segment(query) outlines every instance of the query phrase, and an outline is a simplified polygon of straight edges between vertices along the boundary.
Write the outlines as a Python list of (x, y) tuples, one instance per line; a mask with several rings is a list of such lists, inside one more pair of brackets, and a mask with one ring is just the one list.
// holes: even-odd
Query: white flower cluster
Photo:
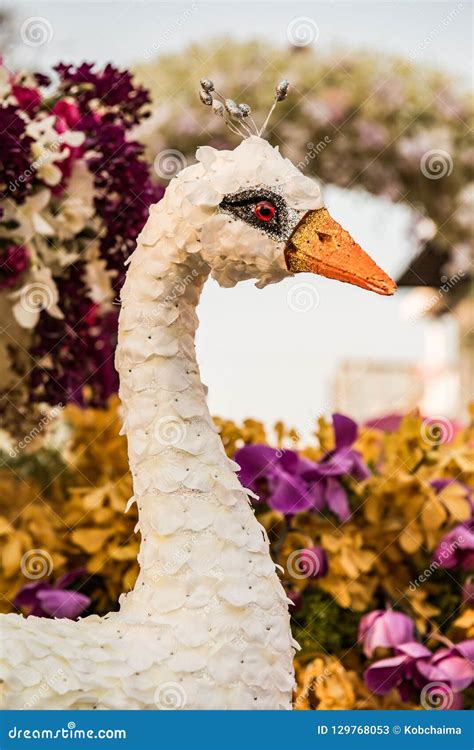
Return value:
[[(20, 105), (18, 88), (31, 94), (37, 90), (33, 80), (23, 76), (20, 85), (4, 66), (0, 66), (0, 99), (2, 104), (17, 106), (16, 116), (23, 124), (25, 137), (29, 138), (30, 162), (24, 171), (4, 186), (1, 206), (0, 240), (2, 247), (19, 248), (28, 261), (12, 292), (8, 283), (3, 285), (2, 292), (11, 302), (11, 312), (18, 325), (25, 329), (33, 329), (43, 311), (57, 318), (62, 317), (61, 308), (55, 277), (60, 276), (62, 270), (80, 258), (86, 265), (91, 300), (109, 305), (112, 297), (112, 280), (99, 257), (98, 240), (90, 238), (100, 236), (101, 222), (94, 205), (95, 194), (93, 176), (88, 168), (82, 150), (85, 139), (85, 133), (67, 127), (56, 114), (49, 114), (43, 109)], [(24, 185), (34, 182), (34, 188), (27, 193), (24, 200), (17, 198)], [(67, 189), (64, 189), (64, 174), (61, 168), (69, 160), (67, 171)], [(90, 230), (87, 238), (82, 234), (85, 229)], [(2, 271), (9, 266), (7, 257)], [(73, 107), (74, 103), (68, 102), (66, 106)]]

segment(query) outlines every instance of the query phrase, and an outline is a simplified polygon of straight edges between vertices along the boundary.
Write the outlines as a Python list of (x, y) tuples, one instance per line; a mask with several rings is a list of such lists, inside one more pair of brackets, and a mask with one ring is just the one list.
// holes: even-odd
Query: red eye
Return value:
[(271, 221), (274, 217), (276, 212), (275, 206), (271, 202), (267, 201), (262, 201), (255, 205), (254, 211), (255, 215), (260, 221), (267, 222)]

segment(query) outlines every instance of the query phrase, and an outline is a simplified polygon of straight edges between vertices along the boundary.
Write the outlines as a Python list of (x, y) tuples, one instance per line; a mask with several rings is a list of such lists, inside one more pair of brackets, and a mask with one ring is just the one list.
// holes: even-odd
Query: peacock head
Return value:
[(310, 272), (347, 282), (384, 295), (392, 294), (396, 288), (395, 284), (332, 217), (323, 205), (320, 188), (315, 180), (303, 175), (292, 163), (260, 136), (250, 135), (233, 150), (220, 150), (207, 146), (199, 147), (196, 154), (197, 163), (183, 170), (170, 184), (167, 191), (175, 206), (180, 204), (182, 218), (181, 229), (188, 232), (186, 247), (191, 251), (198, 251), (215, 279), (223, 286), (233, 286), (240, 280), (256, 279), (257, 286), (261, 287), (300, 272)]

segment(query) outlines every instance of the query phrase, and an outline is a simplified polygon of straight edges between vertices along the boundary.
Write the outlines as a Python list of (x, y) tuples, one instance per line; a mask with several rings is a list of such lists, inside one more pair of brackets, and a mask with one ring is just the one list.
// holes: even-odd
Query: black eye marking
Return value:
[(220, 205), (220, 210), (244, 221), (254, 227), (276, 238), (284, 239), (283, 232), (287, 219), (287, 206), (282, 196), (269, 189), (261, 188), (256, 188), (229, 195), (226, 195)]

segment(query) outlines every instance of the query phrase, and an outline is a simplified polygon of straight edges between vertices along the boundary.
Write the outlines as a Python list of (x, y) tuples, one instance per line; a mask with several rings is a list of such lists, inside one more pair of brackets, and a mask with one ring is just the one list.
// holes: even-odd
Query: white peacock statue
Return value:
[[(133, 590), (120, 597), (120, 610), (101, 617), (94, 615), (76, 620), (0, 615), (1, 669), (5, 709), (291, 709), (294, 678), (292, 662), (296, 643), (292, 640), (287, 598), (270, 557), (268, 540), (249, 503), (250, 491), (242, 487), (235, 472), (240, 468), (226, 456), (207, 407), (195, 354), (196, 308), (204, 282), (209, 275), (226, 288), (255, 277), (259, 288), (298, 272), (313, 272), (386, 295), (394, 293), (395, 283), (374, 263), (323, 207), (319, 187), (261, 137), (247, 107), (223, 98), (205, 78), (200, 96), (245, 139), (234, 151), (200, 147), (196, 153), (197, 163), (182, 170), (169, 184), (164, 198), (152, 210), (133, 254), (123, 290), (116, 358), (134, 489), (139, 515), (137, 530), (141, 531), (140, 572)], [(275, 103), (285, 98), (289, 82), (283, 81), (276, 89)]]

